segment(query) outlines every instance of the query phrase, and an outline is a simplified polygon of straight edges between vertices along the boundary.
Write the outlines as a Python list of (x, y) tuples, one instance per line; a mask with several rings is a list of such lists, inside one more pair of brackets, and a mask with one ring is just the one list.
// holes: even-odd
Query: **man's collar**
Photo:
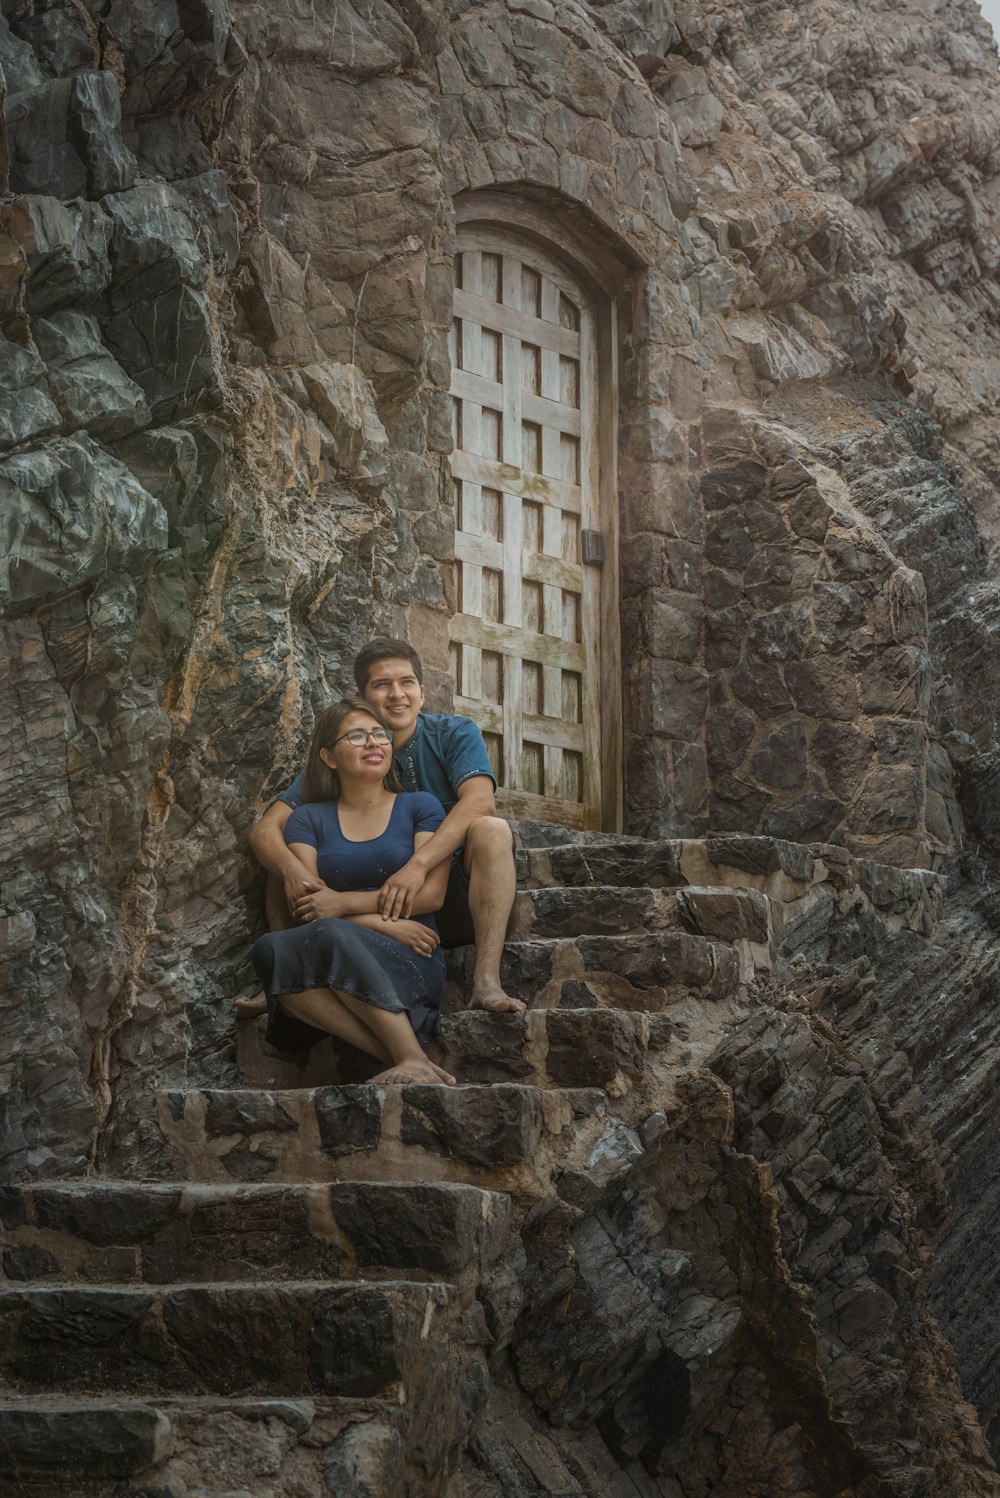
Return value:
[(422, 731), (422, 724), (423, 714), (419, 712), (415, 723), (413, 731), (404, 744), (397, 748), (395, 744), (393, 746), (394, 755), (402, 754), (410, 749), (417, 740)]

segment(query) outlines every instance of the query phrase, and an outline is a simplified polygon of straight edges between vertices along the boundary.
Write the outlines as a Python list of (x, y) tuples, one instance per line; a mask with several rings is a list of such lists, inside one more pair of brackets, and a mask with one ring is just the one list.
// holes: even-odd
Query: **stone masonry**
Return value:
[[(525, 1015), (447, 1014), (439, 1054), (464, 1080), (459, 1088), (289, 1084), (247, 1033), (241, 1059), (255, 1087), (167, 1090), (155, 1099), (146, 1152), (103, 1160), (102, 1180), (9, 1187), (0, 1197), (4, 1250), (0, 1493), (94, 1495), (257, 1495), (550, 1494), (747, 1495), (989, 1494), (1000, 1488), (972, 1411), (961, 1400), (950, 1352), (927, 1307), (928, 1245), (944, 1210), (941, 1174), (908, 1066), (890, 1044), (865, 962), (822, 976), (832, 927), (849, 913), (926, 944), (941, 914), (940, 880), (778, 841), (748, 838), (652, 843), (603, 837), (553, 842), (550, 828), (523, 827), (519, 929), (507, 950), (507, 977), (532, 998)], [(466, 953), (452, 962), (453, 1003), (464, 993)]]

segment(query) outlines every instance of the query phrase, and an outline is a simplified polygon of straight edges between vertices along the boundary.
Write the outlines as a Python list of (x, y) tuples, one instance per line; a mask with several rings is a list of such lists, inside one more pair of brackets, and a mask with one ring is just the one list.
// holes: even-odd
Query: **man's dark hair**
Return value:
[(407, 659), (411, 664), (418, 683), (423, 684), (422, 664), (416, 651), (407, 641), (385, 636), (376, 636), (365, 645), (355, 658), (353, 669), (355, 681), (359, 692), (365, 692), (372, 667), (380, 661), (388, 659)]

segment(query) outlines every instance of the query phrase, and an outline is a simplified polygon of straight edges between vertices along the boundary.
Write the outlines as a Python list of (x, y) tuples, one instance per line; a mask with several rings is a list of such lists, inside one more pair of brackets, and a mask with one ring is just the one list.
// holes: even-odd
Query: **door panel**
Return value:
[(595, 319), (581, 288), (546, 254), (498, 231), (488, 250), (467, 230), (460, 239), (452, 350), (455, 444), (452, 462), (456, 509), (457, 612), (451, 623), (451, 657), (456, 709), (481, 725), (502, 791), (498, 800), (506, 812), (581, 827), (601, 826), (600, 570), (582, 562), (582, 531), (600, 529)]

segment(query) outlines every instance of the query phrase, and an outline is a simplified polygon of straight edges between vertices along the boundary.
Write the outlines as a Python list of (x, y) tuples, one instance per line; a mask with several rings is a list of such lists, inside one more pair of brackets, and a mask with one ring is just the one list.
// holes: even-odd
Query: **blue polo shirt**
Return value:
[[(443, 805), (446, 815), (457, 803), (459, 786), (472, 777), (487, 776), (496, 789), (496, 784), (481, 731), (474, 722), (461, 716), (419, 713), (412, 737), (394, 757), (404, 790), (429, 792)], [(277, 799), (294, 808), (303, 804), (304, 774), (300, 773), (292, 783)]]

